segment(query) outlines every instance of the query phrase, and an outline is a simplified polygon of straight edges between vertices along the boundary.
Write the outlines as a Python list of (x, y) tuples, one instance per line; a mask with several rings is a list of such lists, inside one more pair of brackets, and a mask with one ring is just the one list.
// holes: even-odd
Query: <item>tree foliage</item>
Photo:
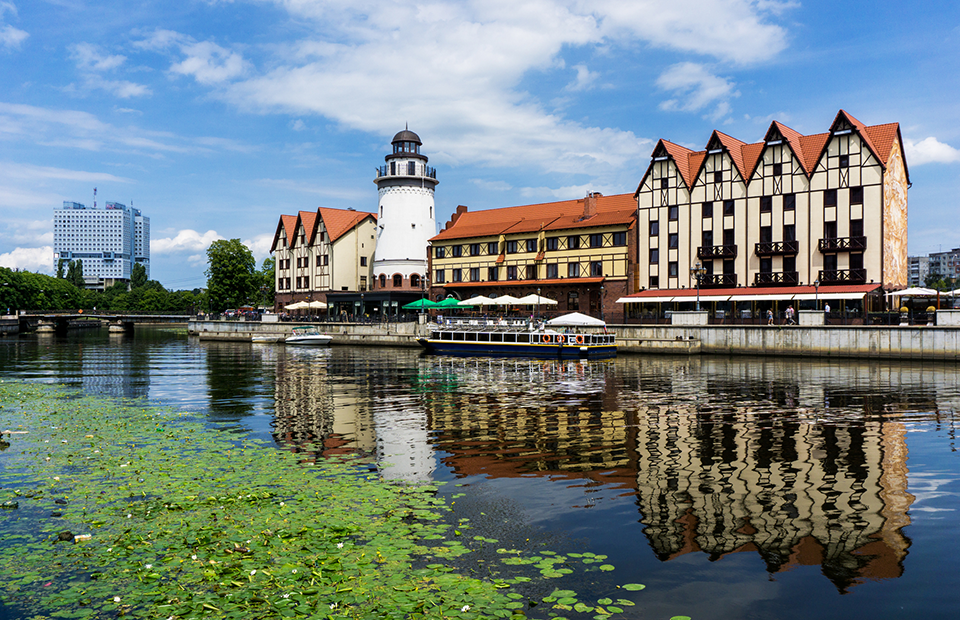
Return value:
[(133, 265), (131, 272), (131, 288), (135, 289), (143, 287), (147, 284), (147, 274), (145, 266), (139, 263)]
[(84, 288), (83, 265), (82, 260), (70, 260), (67, 266), (66, 280), (78, 288)]
[(273, 256), (265, 258), (263, 262), (258, 274), (260, 280), (259, 285), (259, 306), (270, 307), (274, 306), (275, 292), (275, 268), (276, 260)]
[(259, 289), (261, 279), (256, 271), (256, 261), (251, 251), (238, 239), (214, 241), (207, 250), (208, 266), (206, 273), (208, 279), (207, 283), (208, 301), (210, 310), (220, 312), (229, 308), (235, 308), (253, 301)]

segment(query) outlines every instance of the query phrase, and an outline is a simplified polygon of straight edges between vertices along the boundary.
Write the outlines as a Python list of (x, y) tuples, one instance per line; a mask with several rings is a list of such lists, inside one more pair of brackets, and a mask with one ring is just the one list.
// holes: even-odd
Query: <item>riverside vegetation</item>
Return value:
[[(0, 532), (0, 600), (21, 618), (101, 618), (122, 616), (160, 618), (432, 618), (621, 617), (641, 600), (643, 585), (608, 582), (614, 569), (600, 554), (502, 549), (495, 539), (471, 535), (470, 520), (457, 517), (435, 486), (406, 486), (384, 483), (365, 461), (338, 458), (305, 463), (293, 452), (273, 449), (178, 411), (89, 397), (54, 385), (0, 381)], [(570, 575), (579, 583), (604, 584), (610, 594), (587, 601), (574, 590), (553, 588), (551, 580)], [(494, 563), (469, 560), (479, 550), (496, 550)]]

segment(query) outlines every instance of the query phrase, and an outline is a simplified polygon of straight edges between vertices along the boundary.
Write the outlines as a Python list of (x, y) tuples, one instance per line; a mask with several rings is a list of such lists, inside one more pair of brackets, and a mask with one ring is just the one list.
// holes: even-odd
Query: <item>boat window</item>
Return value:
[(477, 335), (475, 332), (471, 332), (466, 334), (466, 340), (471, 341), (477, 341)]
[(482, 342), (489, 342), (490, 340), (490, 334), (488, 333), (479, 333), (478, 336), (478, 340)]
[(504, 342), (516, 342), (516, 334), (510, 333), (506, 333), (508, 334), (504, 334)]
[(462, 332), (453, 332), (453, 340), (464, 340), (464, 333)]
[(499, 333), (495, 333), (491, 334), (491, 341), (494, 342), (502, 342), (503, 340), (503, 334)]
[(529, 343), (530, 339), (529, 334), (519, 334), (517, 338), (517, 342), (522, 342)]
[(448, 332), (441, 332), (440, 335), (440, 339), (443, 340), (450, 340), (452, 335)]

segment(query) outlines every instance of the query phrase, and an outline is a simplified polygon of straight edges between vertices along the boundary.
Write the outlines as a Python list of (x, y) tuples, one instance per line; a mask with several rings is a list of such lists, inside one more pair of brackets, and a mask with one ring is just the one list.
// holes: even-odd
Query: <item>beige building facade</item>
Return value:
[(867, 126), (841, 109), (825, 134), (803, 135), (778, 122), (772, 122), (761, 142), (748, 144), (715, 130), (703, 151), (694, 151), (661, 139), (652, 155), (652, 160), (637, 189), (639, 245), (635, 289), (681, 290), (699, 288), (757, 289), (758, 294), (775, 287), (864, 285), (873, 283), (890, 290), (907, 286), (907, 191), (909, 180), (898, 123)]
[(354, 313), (352, 297), (369, 289), (373, 276), (373, 258), (376, 245), (376, 214), (342, 209), (320, 208), (316, 211), (302, 211), (295, 215), (282, 215), (277, 226), (271, 250), (276, 259), (275, 280), (277, 309), (297, 301), (322, 301), (330, 305), (328, 313), (338, 316), (341, 312)]

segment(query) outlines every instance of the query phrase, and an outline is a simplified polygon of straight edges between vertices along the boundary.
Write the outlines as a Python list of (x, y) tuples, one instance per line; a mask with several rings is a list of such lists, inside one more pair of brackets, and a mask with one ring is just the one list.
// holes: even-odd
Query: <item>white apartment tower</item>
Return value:
[(130, 280), (133, 265), (140, 262), (146, 269), (148, 279), (150, 272), (150, 221), (138, 210), (116, 202), (107, 202), (104, 209), (90, 208), (77, 202), (64, 201), (62, 209), (54, 209), (54, 268), (61, 261), (78, 260), (82, 262), (86, 288), (104, 289), (118, 281)]
[(434, 193), (437, 182), (435, 169), (427, 166), (428, 158), (420, 153), (421, 141), (417, 134), (406, 129), (395, 135), (392, 141), (392, 152), (385, 157), (386, 164), (378, 168), (376, 182), (379, 191), (378, 232), (373, 271), (374, 279), (373, 290), (420, 290), (427, 271), (427, 250), (429, 239), (436, 234)]

